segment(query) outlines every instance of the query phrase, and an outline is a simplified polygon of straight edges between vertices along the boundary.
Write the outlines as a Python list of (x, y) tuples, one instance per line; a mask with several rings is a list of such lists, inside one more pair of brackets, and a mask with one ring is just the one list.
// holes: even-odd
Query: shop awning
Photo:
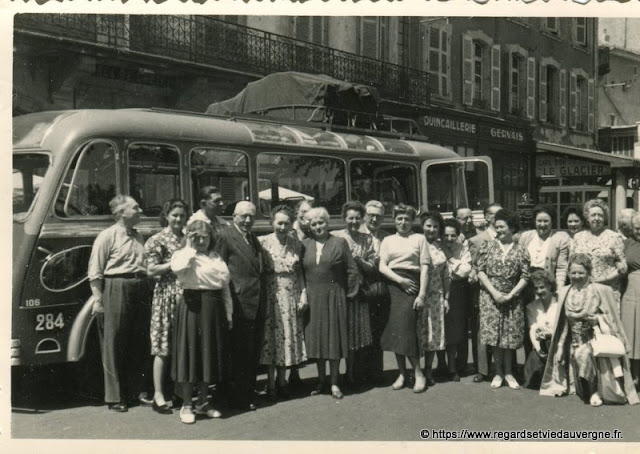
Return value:
[(611, 168), (630, 168), (635, 167), (640, 168), (640, 160), (629, 157), (587, 149), (553, 143), (538, 141), (536, 145), (536, 150), (538, 153), (543, 152), (550, 152), (608, 163)]

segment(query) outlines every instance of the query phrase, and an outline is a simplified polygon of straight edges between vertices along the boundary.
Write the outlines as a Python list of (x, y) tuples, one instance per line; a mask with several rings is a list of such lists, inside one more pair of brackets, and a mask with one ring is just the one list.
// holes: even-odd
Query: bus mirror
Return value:
[(48, 290), (54, 292), (59, 292), (66, 291), (79, 285), (89, 278), (87, 274), (89, 260), (92, 248), (91, 245), (83, 245), (74, 247), (60, 251), (54, 254), (50, 253), (41, 269), (40, 276), (41, 284)]

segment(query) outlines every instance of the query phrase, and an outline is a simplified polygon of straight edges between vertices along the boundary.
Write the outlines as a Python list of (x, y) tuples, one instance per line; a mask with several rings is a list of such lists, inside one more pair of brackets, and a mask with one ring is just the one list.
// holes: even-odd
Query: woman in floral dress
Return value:
[[(365, 213), (364, 205), (356, 201), (351, 201), (343, 205), (342, 212), (347, 228), (339, 231), (332, 232), (333, 235), (346, 239), (350, 250), (357, 265), (361, 282), (372, 281), (375, 275), (376, 265), (376, 256), (372, 234), (360, 233), (360, 229)], [(349, 355), (347, 359), (347, 380), (352, 384), (356, 382), (355, 359), (355, 352), (373, 343), (370, 325), (369, 302), (360, 296), (347, 305), (347, 330)]]
[(165, 228), (148, 239), (145, 245), (145, 252), (149, 276), (156, 279), (152, 303), (150, 328), (151, 346), (151, 353), (154, 357), (153, 374), (155, 392), (152, 407), (157, 412), (163, 414), (172, 414), (171, 410), (166, 404), (163, 392), (163, 382), (167, 360), (171, 350), (170, 341), (177, 298), (182, 294), (182, 290), (176, 280), (176, 275), (171, 271), (170, 263), (173, 253), (180, 248), (183, 237), (183, 229), (189, 216), (187, 205), (183, 200), (173, 199), (165, 202), (160, 218), (160, 225)]
[(304, 341), (303, 324), (301, 316), (306, 300), (300, 261), (301, 244), (297, 237), (290, 234), (294, 218), (293, 213), (290, 208), (284, 205), (278, 205), (272, 211), (273, 233), (259, 238), (264, 254), (266, 268), (264, 272), (266, 280), (267, 310), (265, 324), (263, 345), (260, 354), (260, 364), (268, 366), (268, 397), (274, 401), (279, 396), (287, 399), (289, 395), (286, 384), (285, 368), (300, 364), (307, 359)]
[(610, 286), (613, 290), (617, 301), (618, 311), (620, 310), (621, 278), (627, 271), (627, 264), (624, 252), (624, 243), (621, 235), (604, 227), (609, 216), (609, 209), (606, 203), (599, 199), (593, 199), (586, 202), (584, 206), (584, 215), (589, 229), (575, 234), (571, 254), (583, 253), (589, 255), (592, 261), (592, 278), (593, 282)]
[(513, 351), (522, 346), (524, 335), (524, 311), (522, 299), (520, 295), (526, 286), (529, 278), (528, 274), (529, 258), (527, 251), (519, 244), (513, 240), (513, 235), (519, 228), (516, 214), (503, 209), (496, 213), (495, 221), (496, 239), (483, 245), (479, 252), (477, 264), (477, 274), (481, 287), (479, 300), (480, 318), (480, 343), (494, 347), (496, 374), (491, 384), (492, 388), (500, 388), (505, 380), (511, 389), (520, 389), (519, 385), (512, 373), (514, 356)]
[(448, 301), (451, 278), (446, 255), (439, 240), (443, 229), (443, 220), (439, 212), (433, 211), (422, 213), (421, 220), (424, 234), (428, 244), (431, 260), (425, 305), (418, 319), (418, 334), (422, 350), (425, 354), (425, 374), (427, 386), (434, 386), (435, 382), (432, 375), (432, 364), (436, 352), (445, 350), (445, 334), (444, 323), (445, 313), (449, 310)]

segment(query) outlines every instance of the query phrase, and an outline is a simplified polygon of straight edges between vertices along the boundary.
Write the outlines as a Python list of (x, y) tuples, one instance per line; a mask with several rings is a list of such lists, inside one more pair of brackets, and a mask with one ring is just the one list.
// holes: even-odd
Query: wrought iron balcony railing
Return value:
[(325, 74), (349, 82), (374, 85), (384, 99), (390, 99), (420, 105), (429, 104), (429, 76), (426, 72), (291, 38), (231, 23), (209, 16), (90, 15), (70, 14), (22, 14), (15, 16), (15, 29), (17, 33), (27, 32), (55, 38), (63, 38), (125, 51), (138, 52), (216, 67), (222, 67), (257, 75), (264, 75), (281, 71), (294, 71)]

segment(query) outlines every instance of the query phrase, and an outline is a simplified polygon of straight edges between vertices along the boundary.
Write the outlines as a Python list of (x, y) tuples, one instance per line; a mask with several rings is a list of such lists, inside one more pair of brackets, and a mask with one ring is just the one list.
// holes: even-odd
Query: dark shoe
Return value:
[(267, 400), (271, 402), (276, 402), (278, 399), (278, 393), (276, 389), (277, 388), (268, 388), (267, 390), (266, 397), (267, 395)]
[(323, 394), (326, 392), (326, 385), (323, 383), (318, 383), (315, 388), (310, 394), (312, 396)]
[(432, 377), (427, 377), (425, 378), (426, 382), (426, 386), (429, 387), (435, 386), (436, 382), (435, 381)]
[(476, 383), (481, 383), (485, 381), (485, 376), (482, 374), (478, 374), (473, 378), (473, 382)]
[(303, 382), (298, 374), (293, 374), (295, 375), (290, 375), (288, 382), (289, 387), (298, 387), (302, 386)]
[(247, 408), (248, 411), (256, 411), (258, 407), (257, 406), (255, 403), (250, 403)]
[(450, 380), (453, 382), (460, 382), (460, 375), (459, 377), (458, 373), (454, 373), (450, 374)]
[(112, 411), (121, 413), (128, 412), (128, 406), (124, 403), (116, 403), (112, 404), (108, 405), (109, 410), (113, 410)]
[(290, 393), (288, 389), (287, 385), (277, 385), (277, 395), (282, 398), (286, 400), (290, 399)]
[(154, 399), (152, 402), (152, 410), (160, 414), (166, 415), (173, 414), (172, 410), (166, 403), (162, 405), (158, 405)]

